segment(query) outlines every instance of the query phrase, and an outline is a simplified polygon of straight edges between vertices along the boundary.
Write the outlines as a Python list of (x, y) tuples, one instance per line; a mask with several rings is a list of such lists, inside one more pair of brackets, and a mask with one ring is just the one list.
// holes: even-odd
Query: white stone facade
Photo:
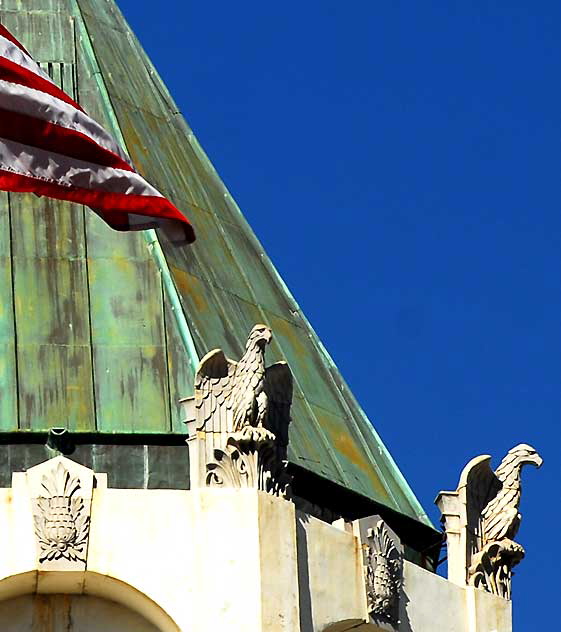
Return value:
[[(403, 632), (511, 632), (511, 602), (477, 588), (457, 585), (404, 560), (399, 593), (399, 624), (378, 626), (369, 620), (362, 543), (357, 524), (329, 524), (296, 510), (293, 502), (255, 489), (203, 488), (190, 491), (176, 490), (114, 489), (106, 487), (106, 477), (87, 470), (62, 456), (22, 473), (14, 473), (12, 489), (0, 489), (0, 629), (21, 632), (41, 629), (32, 617), (60, 617), (59, 627), (44, 627), (50, 630), (123, 630), (175, 632), (333, 632), (396, 629)], [(68, 519), (59, 508), (56, 520), (37, 510), (36, 497), (52, 493), (36, 489), (44, 474), (59, 467), (84, 481), (82, 493), (89, 502), (78, 505), (88, 512), (88, 529), (72, 530), (74, 506), (69, 504)], [(45, 538), (52, 538), (53, 550), (61, 551), (50, 560), (42, 560), (38, 532)], [(82, 543), (85, 531), (86, 540), (80, 554), (84, 561), (63, 554)], [(75, 627), (65, 627), (61, 612), (65, 611)], [(59, 496), (52, 506), (61, 507)]]

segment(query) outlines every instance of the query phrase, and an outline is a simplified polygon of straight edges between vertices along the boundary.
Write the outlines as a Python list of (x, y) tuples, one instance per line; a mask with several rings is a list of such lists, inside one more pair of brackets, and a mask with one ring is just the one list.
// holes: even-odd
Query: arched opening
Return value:
[(137, 613), (116, 602), (89, 595), (51, 594), (30, 594), (17, 597), (0, 602), (0, 629), (15, 632), (160, 632), (159, 628)]
[(179, 628), (165, 610), (143, 593), (124, 581), (105, 575), (89, 572), (32, 571), (7, 577), (0, 581), (0, 630), (14, 632), (178, 632)]
[(330, 624), (321, 631), (323, 632), (384, 632), (384, 630), (376, 625), (359, 619), (348, 619)]

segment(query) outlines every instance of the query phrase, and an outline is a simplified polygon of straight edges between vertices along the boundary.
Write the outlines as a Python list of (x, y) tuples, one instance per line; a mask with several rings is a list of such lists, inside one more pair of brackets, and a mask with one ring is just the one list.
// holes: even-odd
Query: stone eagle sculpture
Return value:
[(228, 358), (221, 349), (215, 349), (204, 356), (199, 365), (195, 380), (195, 406), (198, 422), (198, 429), (208, 432), (236, 433), (241, 437), (265, 438), (270, 432), (277, 443), (286, 446), (288, 442), (288, 427), (292, 394), (292, 375), (286, 362), (278, 362), (265, 368), (265, 350), (272, 338), (272, 330), (264, 324), (257, 324), (252, 329), (247, 340), (244, 356), (237, 362)]
[(513, 540), (519, 529), (521, 516), (518, 510), (521, 496), (521, 471), (524, 465), (542, 466), (542, 459), (535, 449), (525, 444), (520, 444), (509, 451), (495, 472), (490, 467), (490, 457), (479, 457), (466, 475), (467, 526), (469, 532), (470, 564), (468, 570), (469, 583), (506, 598), (510, 598), (511, 569), (524, 557), (524, 548)]
[(496, 479), (500, 485), (495, 496), (487, 503), (481, 515), (481, 525), (483, 544), (507, 538), (512, 539), (516, 536), (520, 525), (521, 516), (518, 511), (521, 495), (521, 470), (524, 465), (533, 465), (539, 468), (543, 461), (535, 449), (525, 444), (520, 444), (508, 452), (495, 472)]

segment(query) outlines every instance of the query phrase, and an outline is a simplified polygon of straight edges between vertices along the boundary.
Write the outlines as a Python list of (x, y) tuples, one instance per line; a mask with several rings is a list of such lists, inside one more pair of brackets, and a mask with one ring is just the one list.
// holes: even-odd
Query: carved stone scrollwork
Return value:
[(81, 486), (79, 478), (72, 475), (60, 461), (56, 467), (42, 477), (42, 486), (45, 495), (36, 499), (34, 518), (35, 533), (39, 543), (41, 552), (38, 562), (53, 561), (64, 559), (72, 562), (77, 561), (85, 562), (87, 541), (89, 533), (89, 516), (86, 512), (83, 498), (76, 495)]
[(387, 624), (395, 628), (399, 625), (399, 603), (402, 584), (403, 570), (403, 551), (402, 546), (397, 536), (378, 515), (358, 520), (361, 537), (363, 554), (367, 608), (372, 621), (380, 625)]
[(512, 570), (524, 557), (524, 548), (513, 540), (520, 526), (521, 516), (518, 510), (521, 496), (521, 470), (526, 465), (542, 466), (542, 459), (533, 447), (521, 443), (509, 451), (495, 472), (490, 467), (490, 456), (484, 455), (472, 459), (463, 470), (457, 490), (438, 494), (437, 502), (442, 514), (442, 521), (447, 537), (449, 578), (460, 585), (472, 585), (506, 599), (511, 599), (511, 586)]
[(263, 429), (263, 433), (256, 433), (255, 429), (248, 438), (247, 433), (235, 433), (228, 439), (225, 450), (216, 449), (214, 453), (215, 461), (207, 464), (207, 471), (206, 484), (211, 487), (225, 487), (252, 488), (285, 498), (289, 498), (291, 478), (286, 471), (287, 462), (278, 459), (275, 447), (275, 435)]
[(237, 362), (226, 357), (220, 348), (210, 352), (200, 361), (195, 378), (195, 396), (182, 401), (187, 419), (189, 438), (191, 487), (243, 487), (256, 489), (285, 498), (289, 496), (290, 477), (286, 474), (288, 438), (292, 397), (292, 378), (290, 370), (284, 361), (265, 367), (265, 349), (273, 337), (269, 327), (257, 324), (250, 332), (243, 357)]
[(523, 547), (510, 539), (499, 541), (491, 542), (484, 546), (483, 550), (475, 554), (472, 559), (472, 564), (469, 570), (469, 580), (471, 585), (507, 599), (511, 599), (511, 583), (512, 569), (524, 558), (525, 554)]

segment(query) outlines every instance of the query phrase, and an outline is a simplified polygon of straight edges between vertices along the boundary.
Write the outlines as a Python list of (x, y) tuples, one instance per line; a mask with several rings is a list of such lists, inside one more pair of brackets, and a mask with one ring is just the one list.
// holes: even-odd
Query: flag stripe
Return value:
[(13, 188), (11, 190), (22, 192), (30, 192), (84, 204), (100, 210), (109, 210), (120, 213), (127, 214), (131, 212), (141, 215), (148, 215), (157, 210), (164, 217), (173, 219), (178, 217), (178, 213), (165, 197), (101, 191), (97, 189), (88, 189), (77, 186), (71, 187), (63, 186), (54, 181), (49, 181), (26, 175), (13, 172), (0, 168), (0, 183), (10, 182)]
[(90, 139), (79, 132), (61, 127), (17, 112), (6, 111), (0, 108), (0, 137), (45, 150), (106, 167), (111, 167), (129, 171), (134, 171), (132, 167), (119, 157), (96, 144), (92, 143)]
[(164, 229), (174, 243), (189, 243), (195, 240), (193, 228), (179, 210), (135, 171), (128, 157), (111, 135), (87, 115), (75, 101), (57, 86), (35, 62), (20, 43), (0, 24), (0, 189), (17, 192), (28, 192), (87, 205), (111, 226), (119, 230), (132, 230), (158, 226)]
[(59, 182), (62, 186), (89, 189), (98, 189), (103, 192), (112, 192), (142, 196), (163, 197), (159, 192), (134, 171), (126, 171), (109, 167), (103, 167), (99, 165), (20, 143), (0, 137), (0, 169), (27, 176), (34, 177), (47, 182)]
[(31, 71), (4, 57), (0, 57), (0, 80), (6, 81), (44, 92), (65, 102), (83, 112), (80, 106), (53, 83), (38, 75)]
[(20, 112), (32, 117), (58, 125), (64, 128), (72, 129), (88, 137), (103, 148), (120, 156), (125, 162), (130, 163), (128, 158), (107, 132), (103, 128), (81, 111), (76, 110), (73, 106), (53, 96), (28, 87), (0, 80), (0, 108), (15, 112)]
[[(152, 217), (156, 214), (160, 217), (184, 222), (184, 216), (164, 197), (139, 196), (127, 194), (109, 193), (97, 190), (83, 189), (79, 187), (67, 188), (56, 183), (44, 181), (28, 176), (0, 169), (0, 188), (20, 192), (29, 192), (86, 205), (100, 212), (104, 219), (113, 227), (120, 230), (125, 230), (129, 227), (128, 214), (132, 213)], [(188, 241), (194, 241), (194, 230), (187, 223), (184, 227)]]

